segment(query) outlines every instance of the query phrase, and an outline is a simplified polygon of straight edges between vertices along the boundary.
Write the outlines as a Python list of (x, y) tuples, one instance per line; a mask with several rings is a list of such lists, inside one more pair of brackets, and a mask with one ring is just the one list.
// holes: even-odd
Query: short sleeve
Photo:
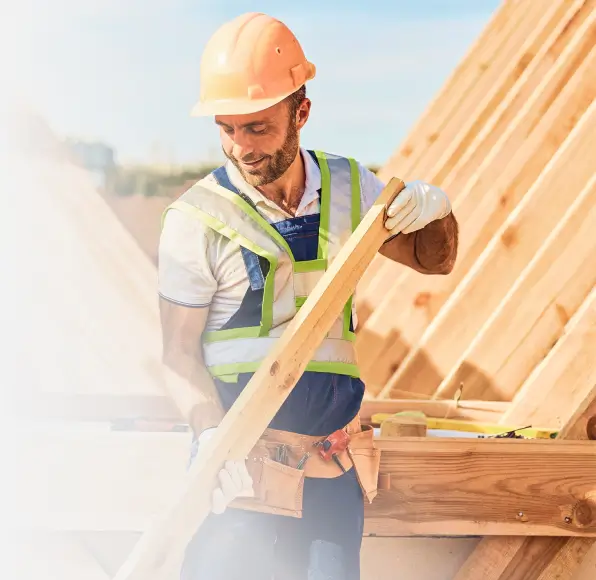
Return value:
[(360, 176), (361, 194), (361, 215), (363, 216), (368, 212), (384, 188), (386, 184), (379, 179), (374, 173), (362, 165), (358, 164)]
[(217, 282), (210, 267), (208, 256), (208, 234), (207, 229), (201, 221), (179, 210), (171, 209), (166, 214), (158, 248), (158, 290), (161, 297), (172, 302), (191, 307), (205, 307), (210, 305), (213, 296), (217, 289)]

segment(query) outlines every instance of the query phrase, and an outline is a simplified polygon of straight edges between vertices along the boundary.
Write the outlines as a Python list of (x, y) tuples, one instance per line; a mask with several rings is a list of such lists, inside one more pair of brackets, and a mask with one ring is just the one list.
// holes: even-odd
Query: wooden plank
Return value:
[[(593, 102), (537, 180), (491, 241), (423, 335), (417, 346), (411, 350), (401, 366), (388, 382), (381, 396), (391, 396), (392, 389), (407, 390), (429, 394), (433, 393), (466, 347), (499, 303), (536, 252), (544, 239), (556, 224), (572, 199), (582, 190), (593, 174), (590, 150), (596, 145), (596, 101)], [(569, 167), (575, 168), (571, 173)]]
[(475, 109), (466, 111), (466, 114), (461, 116), (459, 125), (454, 125), (454, 130), (440, 135), (436, 145), (443, 150), (440, 157), (433, 165), (426, 158), (424, 167), (417, 171), (422, 175), (428, 175), (427, 179), (432, 182), (443, 184), (444, 179), (453, 169), (457, 161), (472, 146), (477, 135), (487, 124), (500, 105), (511, 106), (508, 98), (515, 87), (520, 87), (524, 84), (521, 76), (533, 64), (535, 68), (537, 59), (543, 56), (548, 49), (557, 50), (552, 45), (571, 24), (584, 3), (591, 4), (590, 0), (564, 0), (558, 3), (551, 1), (547, 7), (531, 4), (528, 10), (535, 7), (538, 12), (533, 27), (529, 28), (521, 46), (511, 47), (516, 52), (503, 50), (499, 56), (503, 58), (502, 67), (497, 78), (486, 93), (482, 94), (480, 101)]
[[(496, 179), (503, 162), (498, 159), (508, 152), (502, 150), (504, 142), (515, 149), (520, 139), (520, 131), (522, 124), (525, 132), (536, 125), (548, 107), (568, 82), (575, 71), (594, 45), (593, 9), (594, 0), (569, 3), (569, 8), (550, 36), (539, 49), (534, 58), (520, 76), (518, 80), (481, 129), (473, 143), (457, 159), (455, 165), (441, 181), (442, 186), (447, 191), (459, 191), (465, 188), (467, 181), (483, 167), (487, 166), (493, 171), (485, 177), (492, 181)], [(524, 114), (523, 122), (518, 121), (520, 113)]]
[(584, 300), (596, 283), (596, 172), (586, 187), (570, 206), (527, 267), (520, 275), (507, 295), (494, 311), (437, 389), (437, 397), (449, 397), (462, 387), (468, 398), (510, 401), (531, 371), (546, 355), (552, 346), (563, 333), (566, 323)]
[[(553, 67), (545, 74), (542, 83), (508, 127), (484, 162), (468, 180), (460, 196), (454, 203), (454, 212), (460, 224), (460, 244), (456, 266), (449, 276), (424, 276), (415, 272), (409, 272), (395, 282), (358, 332), (357, 346), (363, 374), (367, 381), (383, 385), (403, 360), (412, 346), (416, 344), (457, 285), (473, 265), (490, 239), (523, 197), (562, 143), (575, 123), (596, 95), (596, 52), (592, 36), (580, 29)], [(590, 53), (584, 58), (586, 47), (590, 47)], [(387, 349), (390, 340), (391, 348)]]
[(75, 393), (162, 394), (161, 359), (161, 337), (155, 287), (155, 268), (98, 193), (88, 173), (67, 160), (57, 139), (36, 134), (26, 136), (33, 142), (43, 142), (55, 156), (28, 158), (16, 151), (6, 164), (9, 182), (28, 195), (17, 195), (10, 201), (19, 219), (10, 224), (20, 242), (15, 258), (6, 262), (4, 276), (14, 281), (14, 291), (8, 300), (17, 316), (8, 316), (6, 361), (3, 377), (16, 411), (25, 412), (32, 405), (39, 410), (37, 396), (44, 393)]
[[(405, 536), (436, 535), (569, 535), (596, 536), (596, 511), (592, 523), (584, 519), (581, 528), (571, 508), (596, 489), (596, 442), (549, 440), (402, 438), (396, 439), (377, 438), (378, 445), (382, 450), (382, 471), (391, 473), (391, 490), (381, 490), (371, 505), (365, 505), (366, 534)], [(190, 435), (181, 433), (78, 432), (76, 436), (69, 432), (34, 427), (23, 436), (28, 443), (18, 467), (17, 476), (25, 485), (16, 506), (22, 511), (21, 526), (36, 530), (71, 531), (82, 530), (143, 531), (151, 528), (171, 496), (186, 487), (186, 461), (190, 445)]]
[[(591, 550), (583, 557), (580, 567), (574, 574), (571, 580), (593, 580), (596, 576), (596, 543), (592, 542)], [(556, 578), (551, 575), (550, 579), (545, 577), (539, 578), (539, 580), (555, 580)]]
[[(488, 75), (495, 65), (494, 58), (499, 50), (507, 41), (512, 32), (527, 15), (527, 11), (520, 0), (506, 0), (500, 5), (461, 61), (448, 78), (412, 128), (401, 146), (377, 174), (382, 181), (386, 181), (395, 175), (404, 175), (409, 172), (409, 168), (421, 155), (429, 155), (429, 147), (437, 130), (450, 119), (457, 110), (468, 105), (466, 98), (469, 91), (483, 75)], [(376, 284), (376, 275), (382, 268), (386, 271), (399, 271), (399, 267), (383, 256), (378, 255), (371, 262), (358, 285), (358, 295), (362, 297), (362, 301), (375, 300), (379, 290)], [(358, 317), (365, 322), (364, 308), (359, 308)]]
[[(119, 422), (136, 419), (151, 421), (165, 425), (184, 422), (170, 398), (166, 396), (91, 394), (87, 395), (79, 394), (58, 393), (46, 394), (37, 401), (36, 413), (22, 413), (19, 417), (28, 419), (47, 420), (101, 422)], [(428, 417), (447, 418), (496, 423), (509, 408), (509, 403), (501, 402), (458, 400), (443, 400), (384, 399), (384, 400), (364, 400), (359, 413), (363, 422), (369, 422), (372, 415), (378, 413), (394, 413), (406, 410), (416, 410), (424, 412)]]
[(420, 117), (410, 131), (407, 137), (377, 174), (383, 181), (402, 171), (410, 172), (410, 165), (423, 155), (429, 154), (428, 146), (432, 143), (434, 133), (443, 127), (458, 109), (469, 106), (466, 98), (470, 89), (498, 65), (493, 60), (501, 48), (505, 46), (516, 27), (521, 25), (522, 20), (532, 17), (519, 0), (506, 0), (499, 5), (477, 38)]
[(217, 473), (227, 458), (244, 458), (268, 425), (295, 385), (315, 351), (354, 290), (363, 272), (386, 238), (386, 230), (383, 224), (387, 205), (405, 186), (400, 179), (392, 179), (327, 270), (309, 297), (252, 378), (230, 410), (225, 415), (215, 435), (199, 452), (191, 468), (188, 483), (183, 491), (173, 499), (172, 506), (154, 526), (143, 535), (131, 555), (116, 576), (117, 580), (160, 578), (173, 561), (177, 561), (209, 510), (211, 492), (217, 480)]
[(380, 439), (377, 443), (382, 450), (382, 470), (397, 475), (391, 479), (391, 490), (383, 491), (366, 510), (366, 530), (374, 528), (376, 535), (426, 534), (461, 535), (477, 534), (482, 535), (596, 535), (596, 443), (578, 443), (577, 457), (572, 447), (557, 447), (563, 443), (546, 440), (470, 440), (469, 445), (454, 439), (438, 439), (429, 444), (429, 439)]
[[(564, 333), (541, 363), (536, 366), (534, 370), (517, 393), (509, 409), (504, 412), (501, 420), (502, 424), (522, 422), (536, 426), (545, 425), (548, 421), (554, 427), (559, 429), (569, 422), (572, 412), (579, 407), (585, 396), (586, 385), (596, 384), (596, 363), (593, 356), (596, 351), (596, 288), (594, 288), (564, 329)], [(565, 404), (561, 404), (562, 396)], [(541, 405), (535, 405), (539, 400)]]
[[(586, 439), (588, 420), (596, 415), (596, 383), (590, 380), (584, 380), (574, 385), (573, 396), (569, 399), (565, 380), (565, 369), (570, 358), (577, 354), (581, 362), (576, 368), (581, 376), (588, 376), (584, 367), (591, 368), (593, 364), (593, 342), (583, 343), (583, 337), (590, 333), (593, 323), (593, 293), (587, 303), (570, 323), (569, 335), (560, 341), (528, 380), (524, 395), (515, 404), (516, 410), (503, 417), (504, 422), (510, 420), (526, 422), (536, 418), (540, 423), (552, 423), (563, 418), (564, 424), (558, 438), (571, 438)], [(570, 580), (580, 564), (582, 555), (586, 553), (590, 546), (585, 540), (574, 540), (535, 538), (487, 538), (481, 542), (457, 575), (455, 580), (541, 580)]]
[[(490, 73), (482, 76), (469, 90), (464, 98), (467, 103), (467, 107), (460, 107), (442, 130), (437, 131), (436, 138), (430, 146), (430, 154), (422, 156), (419, 162), (409, 169), (411, 174), (428, 181), (440, 183), (440, 171), (450, 156), (459, 154), (471, 142), (465, 140), (469, 133), (473, 136), (503, 99), (549, 36), (556, 27), (569, 8), (570, 0), (552, 0), (548, 5), (526, 2), (522, 7), (521, 17), (512, 35), (494, 56)], [(440, 151), (440, 156), (437, 161), (431, 151)]]
[(376, 401), (364, 401), (361, 408), (360, 415), (362, 423), (370, 423), (371, 416), (380, 413), (396, 413), (404, 411), (419, 411), (424, 413), (427, 417), (455, 419), (487, 423), (496, 423), (509, 408), (509, 403), (487, 401), (449, 400), (442, 401), (438, 400), (385, 399)]

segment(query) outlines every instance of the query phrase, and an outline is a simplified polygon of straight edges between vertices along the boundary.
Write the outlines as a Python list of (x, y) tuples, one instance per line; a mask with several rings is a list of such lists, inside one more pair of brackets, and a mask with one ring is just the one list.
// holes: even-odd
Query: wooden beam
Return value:
[(411, 129), (407, 137), (378, 173), (380, 179), (387, 180), (396, 174), (411, 173), (410, 167), (424, 155), (430, 155), (429, 146), (436, 140), (435, 133), (444, 127), (458, 110), (469, 108), (471, 98), (469, 91), (481, 81), (486, 84), (484, 78), (496, 72), (498, 65), (493, 59), (508, 42), (513, 32), (524, 20), (529, 21), (532, 16), (519, 0), (504, 0), (495, 11), (481, 33), (470, 47), (437, 94)]
[[(459, 109), (469, 107), (467, 99), (470, 90), (485, 76), (490, 74), (498, 64), (493, 61), (500, 48), (505, 45), (512, 32), (524, 18), (530, 18), (520, 0), (505, 0), (501, 4), (471, 47), (410, 131), (403, 143), (387, 163), (377, 173), (382, 182), (389, 180), (392, 176), (410, 174), (410, 167), (423, 155), (439, 155), (439, 151), (431, 152), (429, 148), (435, 138), (436, 133)], [(378, 303), (379, 296), (384, 295), (384, 289), (379, 287), (377, 275), (382, 270), (386, 273), (404, 270), (400, 266), (378, 254), (368, 267), (358, 285), (358, 316), (362, 323), (366, 320), (364, 302)]]
[(473, 91), (477, 91), (478, 98), (473, 109), (460, 111), (460, 117), (452, 119), (450, 130), (442, 132), (434, 145), (442, 152), (439, 159), (435, 161), (430, 157), (423, 157), (424, 163), (416, 169), (417, 173), (432, 182), (442, 184), (445, 178), (453, 169), (457, 161), (473, 144), (476, 137), (503, 103), (511, 104), (508, 100), (515, 88), (521, 87), (520, 78), (529, 66), (536, 66), (538, 56), (542, 57), (553, 44), (573, 21), (586, 0), (551, 0), (548, 5), (526, 4), (526, 9), (535, 20), (531, 23), (519, 27), (519, 43), (512, 39), (499, 53), (494, 59), (499, 62), (496, 78), (480, 92), (480, 87), (474, 87)]
[[(596, 536), (596, 510), (589, 521), (589, 494), (596, 491), (596, 443), (558, 440), (465, 439), (414, 438), (392, 439), (377, 438), (378, 447), (382, 449), (382, 473), (391, 473), (391, 490), (381, 490), (371, 505), (366, 504), (366, 534), (408, 536), (433, 535), (569, 535)], [(186, 488), (186, 467), (191, 435), (182, 433), (78, 432), (76, 436), (69, 432), (34, 427), (25, 437), (27, 444), (18, 467), (17, 476), (24, 486), (17, 505), (23, 526), (37, 530), (70, 531), (83, 530), (146, 531), (169, 502), (168, 498)]]
[(487, 423), (496, 423), (509, 408), (509, 403), (486, 401), (454, 400), (427, 400), (399, 399), (385, 399), (376, 401), (372, 400), (364, 401), (361, 408), (360, 415), (362, 423), (370, 423), (372, 415), (380, 413), (396, 413), (404, 411), (421, 411), (428, 417), (437, 418), (445, 418)]
[[(563, 428), (558, 436), (587, 440), (589, 419), (596, 416), (596, 382), (594, 378), (595, 367), (593, 354), (596, 341), (596, 299), (594, 290), (569, 324), (566, 335), (558, 342), (524, 385), (510, 412), (503, 416), (502, 422), (515, 421), (530, 422), (535, 425), (560, 423)], [(582, 555), (591, 547), (589, 541), (553, 539), (494, 538), (482, 540), (454, 580), (555, 580), (570, 580), (580, 564)]]
[(221, 422), (214, 437), (201, 448), (190, 470), (188, 483), (182, 493), (173, 498), (172, 506), (154, 526), (143, 535), (131, 555), (116, 576), (116, 580), (144, 580), (151, 578), (159, 579), (169, 567), (172, 561), (177, 561), (195, 532), (209, 512), (211, 492), (217, 481), (217, 473), (228, 458), (245, 458), (289, 395), (319, 345), (347, 302), (363, 272), (386, 239), (387, 232), (384, 226), (386, 207), (405, 186), (400, 179), (392, 179), (372, 206), (331, 264), (306, 301)]
[[(593, 166), (589, 152), (596, 146), (596, 102), (594, 100), (541, 175), (494, 237), (428, 328), (416, 347), (411, 350), (401, 366), (388, 382), (381, 395), (390, 397), (393, 390), (413, 390), (420, 393), (433, 394), (461, 354), (507, 293), (516, 279), (532, 258), (545, 238), (555, 226), (573, 198), (579, 194), (593, 174)], [(568, 169), (571, 165), (575, 168), (571, 173)]]
[(523, 385), (517, 392), (509, 409), (504, 412), (501, 420), (502, 424), (521, 423), (536, 425), (550, 424), (554, 427), (560, 429), (570, 421), (572, 415), (585, 399), (587, 387), (596, 384), (596, 365), (594, 361), (596, 350), (596, 288), (594, 288), (566, 326), (562, 335), (544, 359), (535, 368)]
[(540, 82), (530, 96), (521, 91), (527, 99), (513, 120), (509, 122), (495, 144), (473, 169), (462, 174), (465, 179), (454, 191), (462, 191), (454, 203), (454, 212), (460, 224), (460, 244), (457, 263), (449, 276), (424, 276), (412, 271), (396, 280), (375, 306), (366, 323), (358, 331), (357, 344), (363, 375), (369, 383), (384, 385), (411, 348), (416, 344), (456, 287), (473, 265), (490, 239), (527, 192), (567, 136), (571, 129), (596, 95), (596, 51), (592, 37), (585, 29), (590, 23), (580, 26), (575, 19), (565, 33), (574, 32), (567, 46), (551, 66), (552, 50), (545, 55), (536, 69), (528, 68), (532, 83)]
[(539, 48), (535, 56), (521, 74), (518, 80), (482, 127), (473, 143), (458, 157), (455, 166), (441, 181), (442, 187), (449, 191), (459, 191), (466, 187), (466, 182), (482, 168), (491, 168), (484, 178), (493, 181), (497, 178), (508, 149), (512, 155), (539, 121), (593, 47), (593, 8), (583, 0), (579, 2), (570, 2), (568, 9), (551, 34)]
[(496, 400), (511, 400), (532, 370), (545, 356), (564, 331), (565, 325), (584, 300), (596, 283), (596, 173), (580, 195), (574, 200), (536, 254), (514, 283), (511, 289), (452, 368), (437, 390), (437, 397), (449, 397), (462, 387), (467, 397)]
[(382, 491), (366, 511), (366, 529), (374, 529), (377, 535), (439, 535), (585, 535), (596, 536), (596, 443), (577, 443), (578, 447), (558, 446), (564, 443), (545, 440), (528, 441), (491, 439), (485, 440), (471, 440), (467, 446), (464, 440), (446, 439), (380, 439), (377, 443), (382, 450), (382, 470), (392, 473), (391, 490)]
[[(133, 421), (138, 420), (154, 423), (156, 430), (161, 425), (164, 430), (168, 430), (173, 424), (183, 425), (184, 421), (168, 396), (88, 394), (90, 395), (61, 393), (50, 394), (46, 393), (37, 400), (36, 413), (24, 412), (18, 416), (23, 419), (28, 419), (75, 422), (111, 423), (121, 425), (123, 429), (129, 421), (134, 430)], [(386, 399), (382, 400), (364, 400), (360, 410), (361, 420), (365, 423), (370, 423), (372, 415), (379, 413), (395, 413), (407, 410), (422, 411), (429, 417), (458, 419), (477, 422), (496, 423), (509, 408), (510, 403), (485, 401), (455, 400), (439, 400)]]

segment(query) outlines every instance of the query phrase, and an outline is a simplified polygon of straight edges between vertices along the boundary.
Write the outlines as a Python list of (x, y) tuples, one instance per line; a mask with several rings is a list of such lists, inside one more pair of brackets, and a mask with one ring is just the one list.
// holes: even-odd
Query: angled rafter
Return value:
[(580, 195), (572, 203), (529, 264), (516, 280), (512, 288), (459, 358), (436, 392), (438, 397), (446, 397), (454, 393), (462, 386), (467, 397), (496, 400), (511, 400), (520, 386), (564, 331), (565, 323), (581, 304), (596, 282), (596, 172)]
[[(510, 421), (537, 424), (559, 424), (563, 427), (559, 438), (588, 439), (588, 420), (596, 416), (596, 391), (595, 368), (593, 355), (596, 347), (596, 290), (593, 291), (568, 324), (566, 332), (522, 387), (511, 411), (503, 416), (503, 424)], [(553, 580), (571, 580), (583, 557), (593, 544), (590, 540), (576, 540), (568, 541), (562, 538), (538, 538), (526, 539), (510, 537), (483, 539), (454, 580)]]
[[(410, 271), (395, 282), (358, 332), (358, 345), (363, 375), (373, 384), (383, 384), (393, 371), (392, 366), (401, 363), (410, 348), (415, 345), (456, 286), (470, 269), (490, 238), (521, 199), (565, 138), (577, 119), (596, 95), (596, 50), (594, 46), (594, 13), (582, 24), (574, 20), (564, 34), (574, 33), (567, 47), (549, 70), (527, 68), (527, 72), (538, 86), (505, 130), (489, 154), (470, 177), (460, 197), (454, 204), (454, 210), (460, 222), (461, 231), (458, 258), (454, 271), (448, 276), (424, 276)], [(545, 65), (553, 58), (548, 51), (544, 57)]]
[[(591, 152), (596, 145), (596, 101), (593, 102), (537, 180), (488, 245), (477, 261), (445, 304), (441, 311), (382, 391), (381, 396), (390, 396), (393, 389), (404, 390), (409, 389), (417, 392), (431, 394), (436, 390), (444, 376), (449, 372), (460, 354), (505, 295), (568, 206), (570, 197), (577, 196), (594, 173)], [(572, 163), (574, 172), (567, 171)]]

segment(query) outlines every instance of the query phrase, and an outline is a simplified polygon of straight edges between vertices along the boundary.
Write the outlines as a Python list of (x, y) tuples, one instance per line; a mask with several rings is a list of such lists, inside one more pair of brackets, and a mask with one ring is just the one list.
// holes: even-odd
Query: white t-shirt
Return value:
[[(160, 240), (158, 258), (158, 288), (160, 296), (172, 302), (191, 307), (210, 307), (206, 330), (216, 330), (225, 324), (238, 309), (249, 286), (249, 282), (239, 245), (218, 234), (206, 226), (199, 220), (181, 211), (173, 209), (166, 214)], [(259, 211), (271, 224), (293, 217), (246, 182), (238, 171), (228, 160), (226, 166), (231, 183), (253, 201)], [(321, 173), (317, 164), (306, 150), (301, 149), (305, 170), (305, 190), (295, 217), (320, 213), (318, 191), (321, 187)], [(365, 215), (386, 185), (369, 170), (358, 163), (361, 189), (361, 214)], [(205, 179), (215, 179), (211, 174)]]

